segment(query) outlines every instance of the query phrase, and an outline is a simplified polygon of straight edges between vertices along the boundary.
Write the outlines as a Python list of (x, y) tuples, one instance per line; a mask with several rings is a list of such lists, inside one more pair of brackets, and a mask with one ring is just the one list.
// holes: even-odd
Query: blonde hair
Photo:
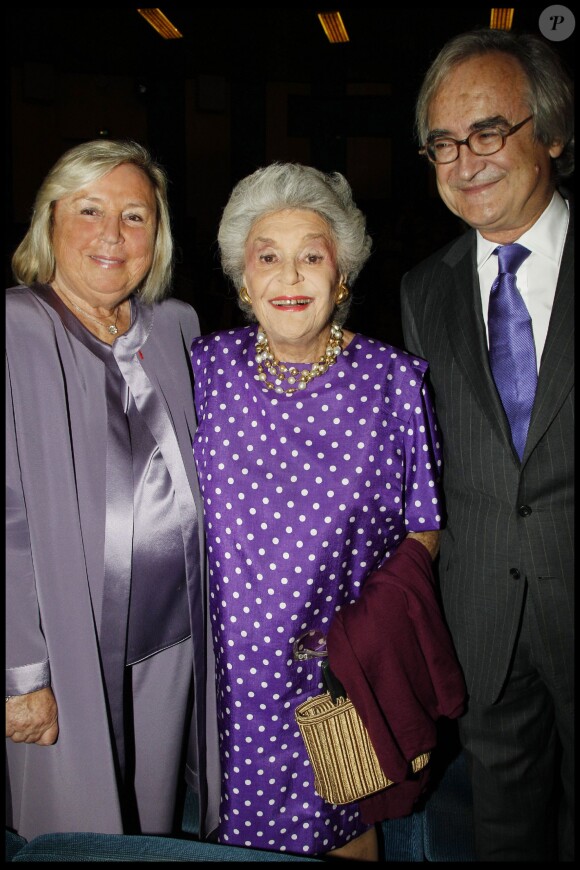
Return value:
[(99, 140), (81, 144), (65, 152), (48, 172), (37, 193), (28, 231), (12, 256), (12, 270), (18, 283), (30, 284), (36, 281), (47, 284), (53, 277), (56, 266), (52, 241), (52, 228), (55, 203), (99, 179), (120, 165), (131, 164), (142, 170), (152, 184), (157, 206), (155, 239), (152, 263), (149, 271), (135, 291), (146, 304), (158, 301), (170, 290), (173, 268), (173, 244), (167, 195), (167, 177), (162, 167), (155, 162), (147, 150), (139, 143), (129, 140)]

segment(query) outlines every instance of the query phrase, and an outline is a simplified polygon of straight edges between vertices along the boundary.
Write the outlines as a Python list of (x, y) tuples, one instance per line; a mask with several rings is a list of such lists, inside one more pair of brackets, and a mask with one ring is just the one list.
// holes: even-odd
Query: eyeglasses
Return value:
[(461, 145), (467, 145), (471, 152), (478, 156), (488, 156), (501, 150), (504, 146), (507, 138), (514, 134), (534, 116), (530, 115), (522, 121), (513, 126), (506, 132), (496, 127), (486, 127), (482, 129), (473, 131), (469, 136), (462, 140), (458, 140), (448, 136), (435, 136), (427, 141), (425, 145), (419, 150), (419, 154), (426, 155), (431, 162), (438, 164), (450, 164), (458, 159)]
[(315, 658), (325, 658), (328, 654), (326, 646), (326, 639), (322, 632), (318, 629), (312, 629), (299, 636), (293, 643), (293, 659), (299, 661)]

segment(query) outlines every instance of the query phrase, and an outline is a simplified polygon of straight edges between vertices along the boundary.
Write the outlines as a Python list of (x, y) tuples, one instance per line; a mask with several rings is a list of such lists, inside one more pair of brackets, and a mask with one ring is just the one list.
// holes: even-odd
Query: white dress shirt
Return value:
[[(531, 317), (538, 371), (547, 334), (569, 219), (569, 209), (566, 201), (556, 190), (550, 203), (533, 226), (515, 241), (529, 249), (531, 253), (517, 271), (517, 285)], [(492, 255), (498, 244), (487, 240), (477, 230), (477, 265), (479, 277), (483, 317), (487, 331), (488, 306), (491, 287), (498, 273), (498, 257)]]

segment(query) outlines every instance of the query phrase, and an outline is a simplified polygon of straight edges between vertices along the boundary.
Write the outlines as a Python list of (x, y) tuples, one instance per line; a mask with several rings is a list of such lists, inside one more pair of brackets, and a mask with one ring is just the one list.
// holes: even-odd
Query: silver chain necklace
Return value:
[(107, 325), (85, 311), (66, 295), (62, 289), (60, 291), (74, 308), (101, 327), (107, 330), (111, 335), (117, 335), (119, 330), (118, 331), (117, 323), (119, 315), (119, 310), (122, 303), (117, 306), (114, 324)]

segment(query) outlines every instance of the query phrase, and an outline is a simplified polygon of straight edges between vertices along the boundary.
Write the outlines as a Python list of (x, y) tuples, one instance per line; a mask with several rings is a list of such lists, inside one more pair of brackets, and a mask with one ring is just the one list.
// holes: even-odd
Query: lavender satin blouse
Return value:
[(174, 487), (165, 461), (157, 443), (137, 407), (132, 389), (123, 374), (127, 363), (142, 344), (150, 325), (150, 312), (132, 301), (132, 322), (129, 330), (111, 345), (101, 341), (82, 325), (61, 301), (51, 288), (47, 288), (46, 299), (58, 312), (68, 331), (105, 365), (106, 404), (108, 418), (107, 467), (102, 471), (106, 478), (106, 522), (103, 536), (104, 556), (104, 583), (101, 602), (95, 602), (95, 614), (101, 610), (100, 637), (106, 646), (115, 648), (117, 658), (122, 655), (124, 664), (130, 665), (187, 638), (191, 633), (188, 610), (184, 551), (179, 512)]

